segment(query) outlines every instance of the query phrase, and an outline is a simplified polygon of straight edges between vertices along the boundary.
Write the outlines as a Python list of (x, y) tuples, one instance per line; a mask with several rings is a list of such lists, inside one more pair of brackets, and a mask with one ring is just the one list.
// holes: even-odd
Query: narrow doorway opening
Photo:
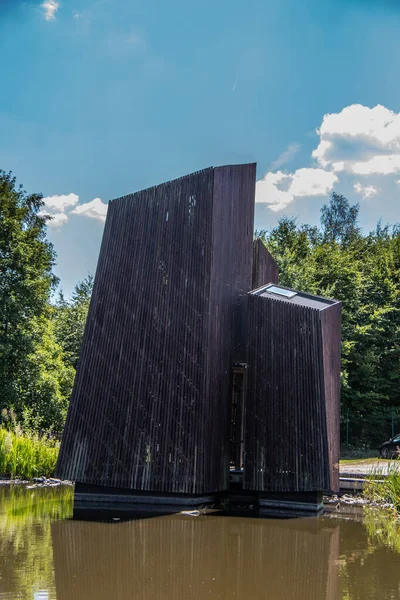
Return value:
[(231, 408), (230, 431), (230, 444), (231, 450), (230, 465), (231, 469), (240, 470), (243, 468), (244, 425), (244, 405), (245, 387), (246, 363), (236, 363), (233, 368), (232, 373), (232, 393)]

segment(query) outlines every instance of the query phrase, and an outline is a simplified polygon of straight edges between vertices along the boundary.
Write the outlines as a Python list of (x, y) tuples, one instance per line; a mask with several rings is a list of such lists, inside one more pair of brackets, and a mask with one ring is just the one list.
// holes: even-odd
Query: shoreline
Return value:
[[(352, 494), (345, 493), (341, 494), (323, 495), (323, 505), (330, 508), (330, 512), (335, 509), (339, 512), (342, 507), (365, 507), (387, 509), (394, 509), (394, 505), (386, 502), (381, 502), (364, 497), (359, 494)], [(19, 485), (24, 486), (29, 489), (48, 487), (56, 487), (65, 485), (74, 487), (75, 483), (67, 480), (63, 480), (56, 478), (50, 478), (40, 477), (29, 480), (5, 478), (0, 478), (0, 486), (5, 485)]]
[(74, 486), (74, 482), (63, 480), (56, 478), (51, 478), (41, 477), (33, 478), (28, 480), (15, 478), (16, 479), (2, 477), (0, 480), (0, 486), (5, 485), (19, 485), (24, 486), (28, 489), (42, 488), (47, 487), (58, 487), (63, 485)]

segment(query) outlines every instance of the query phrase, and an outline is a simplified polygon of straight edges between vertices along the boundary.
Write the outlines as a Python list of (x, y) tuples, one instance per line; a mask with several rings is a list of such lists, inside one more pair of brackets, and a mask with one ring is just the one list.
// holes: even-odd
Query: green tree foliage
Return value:
[[(344, 196), (333, 193), (329, 204), (322, 208), (320, 229), (299, 225), (296, 220), (284, 217), (272, 231), (258, 233), (278, 263), (281, 283), (300, 290), (341, 300), (343, 305), (342, 350), (342, 423), (349, 416), (352, 444), (364, 443), (373, 446), (391, 433), (390, 417), (393, 407), (400, 416), (400, 227), (384, 227), (379, 223), (372, 233), (363, 235), (358, 225), (359, 205), (351, 206)], [(400, 431), (400, 420), (396, 425)]]
[(23, 370), (20, 375), (20, 395), (15, 407), (22, 418), (23, 426), (31, 430), (48, 429), (61, 430), (64, 425), (75, 374), (75, 370), (70, 364), (61, 346), (57, 341), (55, 332), (56, 320), (56, 308), (49, 306), (47, 312), (40, 321), (36, 321), (40, 342), (36, 344), (33, 352), (28, 356)]
[(41, 194), (28, 195), (16, 185), (16, 179), (0, 170), (0, 409), (13, 409), (22, 425), (49, 428), (62, 426), (73, 378), (73, 371), (64, 362), (63, 351), (56, 339), (54, 329), (54, 311), (50, 305), (50, 298), (58, 281), (52, 271), (55, 260), (55, 255), (52, 245), (46, 240), (46, 223), (49, 218), (41, 213), (44, 205)]
[(93, 287), (93, 275), (88, 275), (84, 280), (76, 285), (70, 301), (66, 301), (62, 293), (60, 293), (57, 305), (56, 334), (58, 342), (63, 349), (67, 363), (76, 370), (79, 357), (80, 346), (82, 340)]
[(346, 198), (342, 195), (333, 192), (329, 204), (322, 207), (321, 212), (321, 225), (325, 241), (330, 242), (336, 242), (344, 245), (348, 244), (359, 236), (360, 232), (358, 225), (359, 204), (351, 206)]

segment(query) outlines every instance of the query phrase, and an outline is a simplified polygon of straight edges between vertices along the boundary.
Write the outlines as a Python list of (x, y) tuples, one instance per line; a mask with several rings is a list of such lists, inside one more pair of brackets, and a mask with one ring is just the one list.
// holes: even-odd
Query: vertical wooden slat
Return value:
[(340, 303), (299, 293), (293, 302), (275, 295), (257, 291), (248, 295), (248, 331), (247, 378), (248, 384), (245, 415), (245, 438), (244, 489), (271, 492), (301, 492), (337, 489), (337, 465), (338, 459), (340, 384)]
[(255, 239), (253, 245), (253, 258), (252, 281), (252, 288), (253, 290), (269, 283), (278, 283), (278, 266), (276, 262), (265, 246), (261, 239)]
[(84, 483), (113, 487), (164, 492), (203, 493), (226, 489), (228, 478), (228, 418), (232, 362), (238, 356), (245, 359), (245, 300), (251, 286), (255, 175), (255, 165), (239, 165), (206, 170), (110, 202), (84, 339), (57, 469), (58, 476)]
[(330, 311), (323, 311), (321, 316), (322, 328), (323, 361), (326, 404), (325, 418), (327, 423), (328, 439), (329, 464), (330, 468), (330, 489), (338, 492), (340, 487), (339, 478), (340, 437), (337, 432), (340, 426), (340, 403), (337, 401), (340, 396), (340, 379), (337, 375), (341, 368), (341, 338), (340, 334), (341, 320), (341, 304), (337, 303)]

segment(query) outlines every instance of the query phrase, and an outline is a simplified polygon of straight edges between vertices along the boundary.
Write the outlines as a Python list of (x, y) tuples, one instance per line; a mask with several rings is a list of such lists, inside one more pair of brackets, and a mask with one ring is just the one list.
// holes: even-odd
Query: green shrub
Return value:
[(25, 434), (9, 431), (0, 427), (0, 476), (6, 477), (28, 479), (41, 476), (49, 477), (53, 475), (57, 460), (59, 449), (59, 443), (44, 437), (39, 438), (36, 434)]

